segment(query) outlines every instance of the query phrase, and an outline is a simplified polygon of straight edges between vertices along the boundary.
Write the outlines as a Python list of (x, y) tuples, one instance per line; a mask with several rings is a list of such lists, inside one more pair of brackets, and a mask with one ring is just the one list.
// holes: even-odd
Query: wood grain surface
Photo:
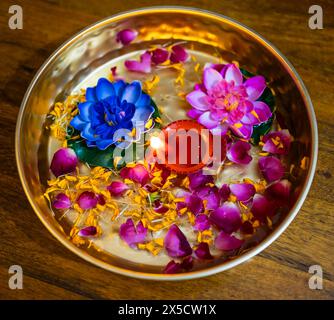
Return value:
[[(185, 1), (128, 0), (124, 1), (30, 0), (20, 1), (0, 0), (0, 204), (0, 298), (9, 299), (172, 299), (334, 299), (334, 293), (334, 89), (334, 2), (329, 0), (305, 1), (280, 0), (260, 1), (255, 0), (239, 1), (234, 0), (206, 1), (189, 0)], [(225, 272), (205, 278), (191, 281), (161, 283), (127, 278), (100, 269), (80, 259), (55, 240), (37, 218), (23, 192), (16, 168), (14, 152), (15, 126), (21, 100), (33, 76), (42, 63), (62, 42), (84, 27), (109, 15), (138, 7), (174, 4), (203, 8), (229, 16), (256, 30), (280, 49), (293, 64), (306, 84), (314, 104), (319, 126), (319, 159), (315, 177), (311, 190), (299, 214), (282, 236), (263, 252), (246, 263)], [(324, 15), (324, 30), (311, 30), (308, 26), (308, 7), (315, 2), (323, 7)], [(9, 290), (8, 285), (8, 267), (14, 264), (22, 265), (24, 273), (24, 290)], [(8, 9), (13, 3), (23, 6), (24, 22), (23, 30), (9, 30), (8, 25)], [(310, 290), (308, 284), (309, 276), (308, 267), (315, 264), (322, 265), (324, 278), (322, 290)]]

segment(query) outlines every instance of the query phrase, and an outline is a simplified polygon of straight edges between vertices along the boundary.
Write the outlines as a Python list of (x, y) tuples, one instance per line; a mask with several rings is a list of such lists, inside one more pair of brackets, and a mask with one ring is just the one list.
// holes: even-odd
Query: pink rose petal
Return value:
[(224, 251), (228, 251), (233, 250), (240, 248), (244, 241), (237, 238), (231, 235), (227, 234), (223, 232), (220, 232), (218, 236), (216, 237), (215, 242), (215, 247), (220, 250)]
[(210, 228), (211, 224), (209, 218), (206, 214), (200, 214), (195, 218), (195, 222), (194, 229), (198, 231), (202, 231), (207, 230)]
[(116, 40), (117, 42), (121, 42), (124, 45), (126, 45), (130, 43), (137, 37), (138, 33), (136, 30), (132, 29), (124, 29), (120, 31), (119, 31), (116, 36)]
[(180, 273), (182, 270), (183, 269), (180, 263), (178, 263), (173, 260), (171, 260), (165, 267), (163, 271), (166, 274), (173, 274)]
[(262, 140), (264, 142), (263, 151), (268, 152), (274, 154), (278, 154), (282, 155), (284, 154), (288, 154), (289, 151), (292, 138), (287, 129), (279, 131), (273, 132), (272, 132), (264, 136)]
[(133, 221), (130, 217), (126, 222), (121, 225), (119, 231), (120, 238), (126, 242), (130, 247), (135, 248), (138, 243), (140, 243), (144, 242), (148, 231), (148, 229), (144, 227), (141, 221), (138, 222), (137, 226), (135, 226)]
[(284, 173), (284, 168), (279, 159), (272, 156), (268, 156), (266, 157), (261, 157), (258, 162), (259, 166), (259, 168), (263, 176), (268, 182), (272, 182), (278, 180), (279, 180), (283, 177)]
[(57, 194), (52, 203), (52, 206), (57, 209), (67, 209), (71, 207), (71, 202), (69, 198), (66, 194), (62, 193), (58, 193), (60, 194)]
[(90, 209), (95, 208), (98, 202), (98, 199), (94, 192), (88, 191), (83, 191), (85, 192), (81, 193), (77, 200), (77, 202), (81, 209), (86, 210)]
[(249, 154), (250, 148), (251, 150), (251, 145), (248, 143), (244, 141), (239, 140), (232, 145), (231, 146), (227, 153), (227, 158), (231, 161), (235, 163), (242, 164), (248, 164), (252, 159), (252, 158)]
[(89, 227), (85, 227), (81, 229), (78, 233), (79, 236), (84, 237), (91, 237), (96, 235), (97, 233), (97, 228), (94, 226), (87, 226)]
[(124, 64), (125, 64), (125, 66), (129, 71), (143, 73), (150, 73), (151, 71), (151, 57), (150, 53), (146, 52), (140, 56), (140, 61), (132, 60), (126, 60)]
[(241, 218), (240, 211), (238, 207), (235, 203), (231, 202), (225, 202), (222, 206), (211, 213), (210, 217), (210, 221), (214, 224), (220, 229), (224, 231), (229, 234), (239, 229), (241, 225)]
[(107, 188), (108, 191), (110, 192), (111, 196), (116, 196), (114, 197), (122, 196), (128, 189), (129, 191), (129, 186), (124, 183), (120, 181), (113, 181)]
[(204, 260), (208, 260), (213, 259), (213, 257), (210, 252), (208, 244), (205, 242), (200, 242), (196, 250), (194, 252), (197, 257), (198, 258)]
[(185, 257), (191, 254), (192, 250), (185, 236), (179, 228), (174, 224), (169, 229), (164, 239), (164, 246), (169, 256), (175, 258)]
[(151, 52), (152, 56), (152, 63), (156, 64), (158, 65), (163, 63), (168, 60), (169, 56), (169, 51), (163, 48), (157, 48)]
[(231, 192), (235, 195), (238, 201), (244, 201), (242, 202), (248, 201), (254, 196), (255, 192), (256, 191), (254, 186), (252, 184), (246, 183), (241, 183), (239, 184), (231, 184), (230, 187)]
[(186, 62), (189, 58), (189, 54), (187, 52), (182, 46), (178, 45), (174, 45), (171, 49), (171, 53), (170, 58), (171, 62), (176, 63), (182, 62)]
[(142, 185), (143, 186), (148, 183), (149, 177), (150, 179), (149, 173), (145, 167), (141, 164), (138, 164), (134, 167), (126, 167), (120, 170), (120, 176), (124, 179), (129, 179)]
[(53, 174), (57, 177), (65, 174), (74, 172), (78, 163), (78, 160), (76, 155), (73, 149), (67, 148), (62, 148), (55, 152), (55, 153), (51, 162), (50, 168)]

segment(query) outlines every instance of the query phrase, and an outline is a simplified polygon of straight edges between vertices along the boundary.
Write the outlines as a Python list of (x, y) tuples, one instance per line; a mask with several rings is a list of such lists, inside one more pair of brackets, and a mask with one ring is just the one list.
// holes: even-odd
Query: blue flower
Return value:
[[(118, 147), (125, 148), (130, 145), (139, 134), (140, 128), (145, 128), (145, 125), (152, 116), (155, 110), (152, 104), (150, 96), (146, 94), (142, 91), (141, 82), (135, 81), (129, 84), (121, 80), (112, 83), (104, 78), (99, 79), (96, 87), (87, 88), (86, 93), (86, 101), (78, 104), (79, 113), (70, 123), (72, 127), (78, 130), (83, 138), (86, 139), (87, 146), (92, 147), (96, 147), (101, 150), (103, 150), (112, 145), (117, 145)], [(134, 128), (136, 128), (136, 137), (128, 134)], [(121, 133), (126, 132), (126, 134)]]

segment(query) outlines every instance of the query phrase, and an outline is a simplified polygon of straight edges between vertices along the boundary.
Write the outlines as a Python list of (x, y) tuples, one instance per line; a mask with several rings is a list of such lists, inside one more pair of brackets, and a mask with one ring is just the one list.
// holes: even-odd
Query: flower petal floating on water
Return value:
[(205, 242), (200, 242), (198, 246), (194, 251), (194, 252), (197, 257), (198, 258), (204, 260), (208, 260), (213, 259), (213, 257), (210, 252), (208, 244)]
[(189, 175), (189, 188), (191, 191), (195, 191), (198, 188), (207, 184), (208, 183), (212, 183), (213, 181), (213, 176), (211, 175), (204, 175), (202, 171), (198, 171)]
[(190, 245), (185, 236), (179, 228), (174, 223), (169, 229), (165, 237), (164, 242), (164, 246), (169, 256), (175, 258), (185, 257), (191, 254), (192, 252)]
[(176, 45), (172, 46), (171, 50), (170, 61), (174, 63), (185, 62), (189, 59), (189, 55), (185, 49), (180, 45)]
[(108, 191), (110, 192), (111, 196), (117, 196), (115, 197), (122, 196), (128, 189), (129, 191), (129, 186), (124, 183), (120, 181), (113, 181), (107, 188)]
[(180, 273), (182, 270), (183, 269), (180, 263), (178, 263), (173, 260), (171, 260), (165, 267), (163, 271), (166, 274), (171, 274)]
[(209, 218), (206, 214), (201, 214), (197, 216), (196, 215), (194, 229), (198, 231), (202, 231), (207, 230), (210, 228), (211, 224)]
[(120, 31), (119, 31), (116, 36), (116, 40), (117, 42), (121, 42), (124, 45), (126, 45), (130, 43), (137, 37), (138, 33), (136, 30), (132, 29), (124, 29)]
[(81, 209), (86, 210), (90, 209), (95, 208), (98, 202), (98, 198), (94, 192), (88, 191), (83, 191), (85, 192), (81, 193), (77, 200), (77, 202)]
[(238, 184), (231, 184), (230, 187), (231, 192), (235, 195), (238, 201), (248, 202), (254, 195), (256, 191), (255, 187), (252, 184), (248, 183), (242, 183)]
[(68, 148), (62, 148), (58, 150), (57, 150), (54, 155), (51, 162), (50, 168), (53, 174), (57, 177), (66, 174), (74, 172), (78, 163), (78, 161), (77, 157), (75, 153), (72, 149)]
[(291, 190), (291, 182), (286, 179), (283, 180), (275, 182), (269, 186), (266, 190), (265, 195), (267, 196), (274, 201), (279, 204), (288, 204), (290, 200)]
[(253, 132), (253, 126), (267, 121), (271, 116), (270, 108), (263, 102), (256, 101), (261, 95), (266, 87), (265, 79), (261, 76), (255, 76), (246, 80), (243, 84), (243, 77), (239, 68), (233, 64), (227, 64), (218, 71), (217, 68), (209, 67), (204, 68), (203, 75), (203, 86), (196, 86), (195, 90), (187, 95), (187, 100), (197, 112), (188, 114), (188, 115), (194, 117), (202, 124), (213, 131), (218, 127), (223, 127), (225, 131), (228, 127), (237, 135), (245, 139), (250, 139)]
[(67, 209), (71, 207), (71, 202), (69, 198), (66, 194), (62, 193), (58, 193), (52, 203), (52, 206), (57, 209)]
[(129, 71), (143, 73), (150, 73), (151, 71), (151, 54), (147, 52), (146, 52), (141, 55), (140, 56), (140, 61), (132, 60), (126, 60), (124, 64), (125, 64), (125, 66)]
[(288, 154), (290, 147), (292, 139), (292, 138), (288, 130), (284, 129), (286, 130), (275, 131), (277, 132), (272, 132), (268, 134), (263, 137), (262, 142), (264, 143), (263, 147), (263, 151), (275, 154), (283, 155)]
[(231, 233), (238, 230), (240, 227), (242, 222), (241, 219), (240, 210), (236, 204), (232, 202), (226, 202), (219, 208), (211, 213), (210, 217), (210, 221), (214, 224), (220, 229), (226, 232), (227, 233)]
[(200, 213), (204, 210), (203, 200), (195, 194), (185, 195), (185, 202), (188, 208), (194, 215), (198, 215)]
[(251, 145), (248, 143), (240, 140), (232, 144), (227, 153), (227, 158), (231, 161), (238, 164), (247, 164), (251, 162), (252, 158), (249, 154), (250, 148), (251, 150)]
[(272, 182), (278, 180), (279, 180), (283, 177), (284, 173), (284, 168), (279, 159), (275, 157), (269, 156), (267, 157), (261, 157), (258, 162), (259, 166), (259, 168), (263, 176), (268, 182)]
[(138, 183), (142, 185), (143, 186), (147, 183), (150, 177), (149, 173), (145, 166), (141, 164), (138, 164), (133, 167), (126, 167), (120, 170), (120, 176), (124, 179), (128, 179)]
[(157, 48), (151, 52), (152, 56), (151, 61), (152, 59), (152, 63), (157, 64), (161, 64), (168, 60), (169, 56), (169, 51), (163, 48)]
[(214, 243), (216, 248), (220, 250), (226, 251), (233, 250), (240, 248), (244, 241), (239, 239), (232, 235), (227, 234), (223, 232), (220, 232), (216, 238)]
[(148, 231), (148, 229), (144, 227), (141, 221), (140, 220), (135, 228), (135, 226), (133, 221), (130, 217), (127, 221), (120, 226), (119, 234), (122, 240), (123, 240), (131, 247), (135, 248), (138, 243), (140, 243), (144, 242)]
[(97, 228), (94, 226), (87, 226), (89, 227), (85, 227), (81, 229), (78, 233), (79, 236), (84, 237), (91, 237), (96, 235), (97, 233)]
[(265, 221), (267, 216), (271, 216), (274, 215), (276, 207), (275, 206), (272, 202), (268, 200), (265, 196), (260, 194), (256, 194), (253, 198), (252, 207), (251, 206), (251, 211), (255, 218), (261, 221)]
[(96, 147), (102, 151), (112, 145), (116, 145), (121, 148), (127, 148), (135, 138), (129, 134), (135, 128), (140, 131), (140, 124), (146, 124), (151, 118), (155, 110), (152, 104), (150, 96), (142, 92), (141, 82), (137, 81), (127, 84), (123, 80), (119, 80), (113, 83), (104, 78), (100, 78), (95, 88), (87, 88), (86, 93), (86, 101), (78, 104), (79, 113), (70, 123), (73, 127), (79, 131), (82, 137), (86, 140), (88, 147)]

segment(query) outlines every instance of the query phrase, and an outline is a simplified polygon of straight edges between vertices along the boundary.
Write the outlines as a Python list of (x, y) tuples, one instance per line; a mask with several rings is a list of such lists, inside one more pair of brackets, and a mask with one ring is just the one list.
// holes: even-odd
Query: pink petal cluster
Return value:
[(239, 68), (233, 64), (226, 64), (220, 72), (211, 67), (205, 68), (203, 74), (203, 84), (196, 86), (195, 90), (188, 94), (186, 99), (194, 109), (187, 115), (197, 119), (198, 122), (210, 129), (215, 133), (225, 134), (229, 128), (238, 136), (245, 139), (250, 139), (253, 131), (253, 126), (260, 124), (268, 120), (272, 114), (268, 105), (260, 101), (256, 101), (261, 95), (266, 87), (266, 83), (264, 77), (260, 76), (255, 76), (248, 79), (244, 82), (242, 74)]
[(52, 206), (56, 209), (60, 209), (59, 210), (63, 209), (67, 209), (71, 207), (71, 202), (69, 198), (66, 194), (62, 193), (58, 193), (60, 194), (57, 194), (55, 198), (54, 198), (52, 202)]
[(137, 226), (136, 226), (131, 218), (130, 217), (127, 221), (120, 226), (119, 234), (121, 239), (125, 241), (129, 246), (135, 248), (138, 243), (142, 243), (144, 242), (147, 235), (148, 229), (144, 227), (141, 221), (138, 222)]

